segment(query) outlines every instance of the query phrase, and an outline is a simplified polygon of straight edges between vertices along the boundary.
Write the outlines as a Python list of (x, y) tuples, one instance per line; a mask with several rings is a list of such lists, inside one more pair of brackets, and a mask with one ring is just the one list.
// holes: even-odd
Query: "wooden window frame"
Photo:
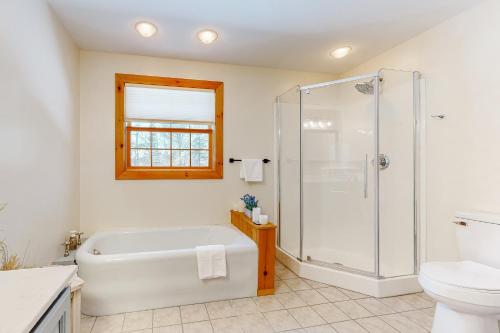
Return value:
[[(117, 73), (115, 77), (115, 180), (176, 179), (223, 179), (223, 82), (164, 77), (149, 76)], [(125, 116), (125, 84), (134, 84), (153, 85), (171, 87), (206, 89), (215, 91), (215, 128), (210, 130), (198, 129), (127, 127)], [(134, 130), (154, 132), (170, 132), (209, 133), (209, 167), (131, 167), (129, 159), (129, 152), (130, 148), (129, 135), (131, 129)]]

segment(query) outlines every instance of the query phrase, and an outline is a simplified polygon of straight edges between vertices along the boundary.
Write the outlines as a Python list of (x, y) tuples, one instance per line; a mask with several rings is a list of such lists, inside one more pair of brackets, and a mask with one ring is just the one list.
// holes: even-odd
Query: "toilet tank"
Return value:
[(500, 214), (471, 211), (465, 211), (455, 213), (456, 233), (460, 254), (461, 260), (468, 260), (494, 267), (500, 269)]

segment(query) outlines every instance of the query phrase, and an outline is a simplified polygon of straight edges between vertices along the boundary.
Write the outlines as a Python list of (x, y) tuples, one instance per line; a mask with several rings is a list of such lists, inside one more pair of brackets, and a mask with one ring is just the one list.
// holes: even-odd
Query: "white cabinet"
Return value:
[[(0, 271), (0, 333), (71, 333), (71, 291), (70, 286), (75, 277), (77, 266), (54, 266), (6, 271)], [(75, 314), (80, 311), (76, 306)], [(79, 324), (75, 320), (75, 325)]]
[(68, 287), (62, 291), (58, 297), (45, 313), (39, 321), (32, 331), (32, 333), (71, 333), (70, 308), (71, 301), (71, 297), (70, 288)]

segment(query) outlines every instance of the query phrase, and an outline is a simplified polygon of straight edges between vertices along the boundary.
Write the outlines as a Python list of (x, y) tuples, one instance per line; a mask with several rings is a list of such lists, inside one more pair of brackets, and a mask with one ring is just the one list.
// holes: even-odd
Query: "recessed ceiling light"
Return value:
[(144, 37), (148, 38), (151, 37), (156, 34), (157, 30), (156, 26), (154, 24), (147, 22), (138, 22), (135, 26), (135, 28), (138, 32), (140, 34)]
[(348, 55), (352, 50), (352, 48), (348, 46), (344, 47), (342, 47), (335, 50), (330, 53), (331, 56), (337, 59), (343, 58), (344, 57)]
[(197, 35), (200, 41), (205, 44), (210, 44), (215, 41), (218, 37), (218, 33), (212, 30), (203, 30), (199, 32), (198, 33)]

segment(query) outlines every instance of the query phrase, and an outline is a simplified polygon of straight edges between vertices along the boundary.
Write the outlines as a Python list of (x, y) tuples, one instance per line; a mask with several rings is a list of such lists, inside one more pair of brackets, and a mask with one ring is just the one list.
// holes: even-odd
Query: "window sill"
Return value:
[(167, 169), (127, 169), (121, 172), (117, 170), (115, 176), (115, 180), (137, 180), (170, 179), (223, 179), (222, 165), (220, 168), (214, 169), (202, 169), (198, 170), (188, 169), (181, 169), (177, 170)]

